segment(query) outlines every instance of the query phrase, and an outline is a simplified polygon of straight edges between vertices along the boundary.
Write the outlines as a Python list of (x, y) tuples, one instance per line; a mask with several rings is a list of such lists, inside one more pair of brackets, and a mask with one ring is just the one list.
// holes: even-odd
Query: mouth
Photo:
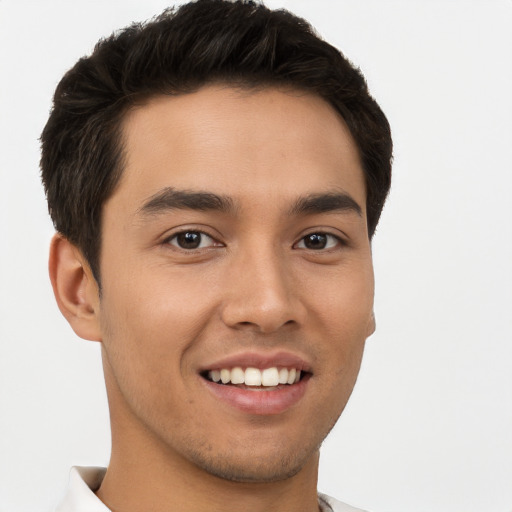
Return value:
[(202, 383), (219, 406), (223, 404), (229, 410), (251, 415), (279, 415), (295, 407), (302, 399), (307, 392), (312, 374), (311, 369), (307, 363), (302, 359), (289, 354), (281, 353), (273, 357), (253, 354), (237, 355), (212, 364), (209, 368), (203, 368), (199, 374)]
[(234, 386), (242, 389), (267, 391), (281, 389), (298, 383), (310, 374), (295, 367), (279, 367), (275, 366), (262, 369), (253, 367), (246, 367), (236, 366), (231, 368), (224, 368), (207, 370), (201, 373), (202, 377), (210, 382), (226, 386)]

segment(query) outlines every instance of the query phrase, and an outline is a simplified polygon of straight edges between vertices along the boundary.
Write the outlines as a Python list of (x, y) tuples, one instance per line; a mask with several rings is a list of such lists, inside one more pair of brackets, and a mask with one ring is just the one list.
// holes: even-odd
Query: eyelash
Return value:
[[(298, 243), (294, 244), (294, 246), (303, 245), (303, 247), (297, 247), (300, 249), (308, 250), (316, 252), (320, 252), (327, 251), (333, 249), (337, 247), (346, 245), (345, 241), (339, 237), (330, 233), (321, 231), (314, 231), (305, 235), (300, 239)], [(305, 246), (305, 240), (309, 237), (314, 237), (326, 237), (327, 241), (327, 247), (323, 247), (318, 249), (309, 248)], [(329, 247), (329, 238), (332, 241)]]
[[(217, 241), (214, 237), (203, 231), (199, 230), (188, 229), (175, 233), (164, 241), (165, 244), (173, 246), (180, 250), (188, 252), (215, 247), (223, 246), (223, 243)], [(293, 248), (303, 250), (307, 250), (315, 252), (323, 252), (328, 251), (337, 247), (346, 245), (346, 242), (338, 236), (322, 231), (313, 231), (301, 237), (299, 241), (294, 244)], [(179, 245), (177, 241), (179, 236), (185, 236), (187, 235), (199, 235), (199, 246), (186, 248)], [(319, 238), (324, 237), (326, 238), (326, 247), (322, 247), (316, 249), (306, 246), (306, 241), (308, 237), (312, 237), (314, 236)], [(205, 237), (211, 241), (207, 247), (200, 247)], [(176, 240), (176, 244), (172, 242)]]
[[(197, 250), (206, 249), (212, 247), (219, 246), (223, 245), (214, 238), (214, 237), (203, 231), (190, 229), (188, 229), (175, 233), (166, 239), (163, 243), (176, 247), (177, 249), (189, 252)], [(178, 241), (178, 237), (184, 235), (200, 235), (199, 244), (202, 244), (204, 238), (210, 239), (212, 243), (211, 243), (206, 247), (197, 247), (187, 248), (179, 246), (178, 243), (173, 243), (174, 240)]]

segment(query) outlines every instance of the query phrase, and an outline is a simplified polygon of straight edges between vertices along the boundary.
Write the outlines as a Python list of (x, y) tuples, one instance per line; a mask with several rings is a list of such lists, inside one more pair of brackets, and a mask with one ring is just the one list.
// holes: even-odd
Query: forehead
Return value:
[(176, 96), (157, 96), (126, 114), (122, 125), (125, 157), (123, 174), (118, 190), (126, 200), (136, 203), (167, 187), (191, 190), (204, 190), (232, 197), (242, 206), (250, 199), (285, 201), (306, 193), (326, 192), (332, 189), (341, 190), (351, 194), (364, 208), (365, 198), (364, 179), (355, 142), (340, 115), (325, 101), (319, 97), (302, 91), (271, 88), (259, 90), (243, 90), (218, 85), (205, 87), (197, 92)]

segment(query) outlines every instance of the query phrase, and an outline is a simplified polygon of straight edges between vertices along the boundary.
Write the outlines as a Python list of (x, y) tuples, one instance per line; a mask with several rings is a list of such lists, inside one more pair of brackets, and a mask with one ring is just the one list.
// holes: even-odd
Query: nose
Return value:
[(229, 272), (225, 289), (225, 297), (222, 308), (222, 320), (228, 326), (235, 329), (257, 332), (263, 334), (270, 334), (285, 328), (293, 328), (302, 324), (306, 313), (306, 309), (300, 297), (300, 284), (294, 275), (293, 268), (275, 251), (270, 248), (244, 255), (232, 262)]

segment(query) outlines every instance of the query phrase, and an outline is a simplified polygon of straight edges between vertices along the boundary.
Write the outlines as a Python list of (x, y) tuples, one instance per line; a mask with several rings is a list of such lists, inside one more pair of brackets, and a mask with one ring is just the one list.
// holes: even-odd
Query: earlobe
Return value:
[(77, 247), (58, 232), (53, 238), (51, 243), (49, 261), (49, 273), (54, 293), (59, 309), (77, 335), (84, 339), (95, 341), (102, 341), (99, 319), (99, 293), (98, 286), (87, 262)]
[(371, 336), (375, 331), (376, 329), (376, 323), (374, 311), (372, 311), (371, 316), (368, 323), (367, 330), (367, 337)]

